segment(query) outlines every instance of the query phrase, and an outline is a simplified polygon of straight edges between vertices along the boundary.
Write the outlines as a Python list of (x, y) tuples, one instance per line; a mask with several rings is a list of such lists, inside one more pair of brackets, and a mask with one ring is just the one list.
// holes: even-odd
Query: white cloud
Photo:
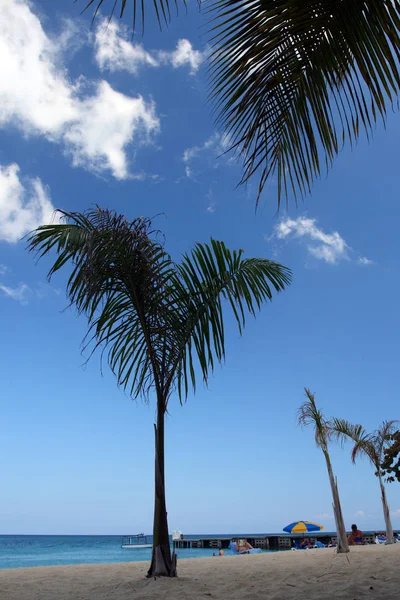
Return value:
[(14, 243), (18, 241), (27, 233), (42, 224), (50, 223), (53, 217), (54, 209), (47, 190), (39, 178), (25, 178), (25, 186), (21, 181), (19, 174), (20, 170), (18, 164), (13, 164), (6, 166), (0, 166), (0, 241)]
[(111, 170), (116, 179), (124, 179), (129, 177), (128, 161), (126, 155), (125, 148), (141, 130), (142, 138), (158, 128), (158, 121), (153, 104), (146, 104), (142, 97), (132, 98), (115, 91), (106, 81), (101, 81), (98, 85), (96, 95), (80, 102), (79, 118), (72, 124), (65, 135), (65, 139), (70, 143), (69, 151), (72, 155), (74, 165), (89, 168), (95, 171)]
[(0, 264), (0, 276), (4, 276), (9, 270), (7, 266), (2, 264)]
[(140, 66), (150, 66), (155, 67), (159, 66), (158, 61), (139, 44), (133, 44), (128, 41), (126, 28), (125, 28), (114, 20), (104, 20), (99, 22), (94, 35), (95, 57), (97, 64), (101, 70), (108, 70), (112, 72), (124, 70), (134, 74), (138, 72)]
[(391, 516), (395, 518), (400, 518), (400, 508), (396, 509), (392, 511), (391, 512)]
[(207, 212), (211, 214), (215, 212), (216, 208), (216, 204), (214, 194), (211, 188), (210, 188), (205, 197), (207, 201), (208, 205), (206, 209)]
[(332, 513), (319, 513), (313, 516), (313, 517), (316, 521), (321, 520), (333, 520), (334, 517)]
[(357, 262), (360, 264), (365, 265), (369, 265), (374, 264), (374, 261), (371, 260), (366, 257), (362, 256), (363, 257), (359, 257)]
[(356, 517), (362, 518), (365, 517), (365, 512), (361, 510), (357, 510), (359, 511), (356, 511), (355, 516)]
[(203, 53), (197, 50), (194, 50), (189, 40), (185, 39), (180, 39), (175, 50), (169, 54), (168, 58), (174, 68), (178, 68), (184, 66), (190, 66), (190, 73), (195, 74), (200, 67), (204, 59)]
[(18, 301), (22, 304), (26, 304), (28, 296), (30, 292), (29, 288), (26, 284), (21, 282), (17, 287), (13, 288), (7, 286), (0, 283), (0, 291), (6, 296), (17, 301)]
[[(75, 81), (70, 81), (62, 60), (67, 45), (62, 34), (54, 41), (45, 33), (39, 20), (26, 0), (1, 0), (2, 17), (0, 23), (0, 126), (13, 125), (18, 128), (26, 135), (42, 135), (50, 141), (62, 143), (66, 152), (73, 157), (73, 164), (97, 171), (109, 170), (118, 179), (129, 177), (126, 149), (129, 144), (143, 140), (147, 141), (150, 134), (159, 130), (159, 123), (153, 103), (145, 103), (142, 97), (130, 97), (114, 91), (106, 81), (94, 82), (87, 81), (82, 77)], [(93, 95), (84, 93), (94, 88)]]
[(201, 145), (195, 146), (185, 149), (182, 158), (185, 165), (185, 173), (188, 178), (193, 178), (193, 171), (190, 165), (196, 159), (200, 159), (202, 156), (211, 159), (214, 167), (218, 166), (218, 160), (216, 163), (216, 158), (225, 159), (226, 164), (231, 164), (235, 161), (234, 157), (227, 158), (224, 155), (230, 147), (230, 140), (228, 136), (220, 134), (216, 132), (211, 136)]
[(113, 72), (120, 71), (127, 71), (136, 75), (141, 67), (159, 67), (163, 65), (171, 65), (174, 69), (189, 66), (192, 76), (198, 71), (204, 59), (204, 54), (200, 51), (194, 49), (190, 41), (186, 39), (178, 40), (176, 49), (172, 51), (146, 51), (141, 44), (134, 44), (129, 41), (129, 33), (128, 28), (114, 20), (104, 20), (99, 22), (94, 35), (95, 59), (100, 69)]
[[(308, 251), (313, 257), (331, 264), (336, 264), (343, 260), (350, 260), (353, 253), (352, 249), (346, 242), (338, 232), (326, 233), (316, 225), (316, 219), (312, 219), (305, 217), (299, 217), (294, 220), (288, 217), (283, 219), (275, 226), (272, 238), (275, 238), (279, 240), (292, 239), (299, 239), (306, 242)], [(362, 260), (357, 260), (363, 264), (369, 264), (373, 262), (363, 256)]]

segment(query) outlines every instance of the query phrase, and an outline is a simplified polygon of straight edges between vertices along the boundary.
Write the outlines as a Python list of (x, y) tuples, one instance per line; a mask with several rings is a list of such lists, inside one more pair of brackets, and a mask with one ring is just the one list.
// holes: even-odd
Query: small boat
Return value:
[(152, 548), (152, 544), (147, 542), (147, 537), (142, 533), (130, 536), (124, 536), (122, 539), (122, 548), (127, 549), (145, 549)]

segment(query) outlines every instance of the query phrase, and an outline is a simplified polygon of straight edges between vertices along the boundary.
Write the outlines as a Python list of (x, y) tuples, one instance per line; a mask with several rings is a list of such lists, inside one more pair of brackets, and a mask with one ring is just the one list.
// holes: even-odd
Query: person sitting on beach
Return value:
[(220, 549), (218, 555), (220, 556), (224, 556), (224, 550), (222, 549)]
[(363, 545), (364, 541), (363, 540), (363, 536), (362, 532), (358, 529), (356, 524), (352, 524), (351, 528), (352, 530), (351, 534), (348, 537), (348, 541), (349, 545)]
[(246, 539), (240, 539), (236, 541), (236, 552), (243, 554), (244, 553), (248, 553), (250, 549), (253, 549), (253, 547), (248, 543)]
[(313, 546), (313, 545), (309, 538), (305, 538), (300, 544), (300, 548), (304, 549), (307, 548), (312, 548)]

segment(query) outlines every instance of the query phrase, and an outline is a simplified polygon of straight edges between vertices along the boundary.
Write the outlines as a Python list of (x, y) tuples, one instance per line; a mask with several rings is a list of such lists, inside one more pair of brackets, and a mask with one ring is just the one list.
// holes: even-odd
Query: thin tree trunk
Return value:
[(152, 560), (146, 577), (158, 577), (162, 576), (173, 577), (177, 576), (176, 567), (176, 557), (175, 553), (171, 556), (167, 517), (165, 493), (164, 449), (164, 426), (165, 416), (164, 403), (163, 399), (158, 399), (157, 404), (157, 425), (155, 425), (155, 493)]
[(386, 529), (386, 544), (394, 544), (394, 539), (393, 530), (391, 521), (389, 507), (387, 501), (385, 487), (380, 473), (378, 470), (378, 475), (381, 491), (381, 497)]
[(349, 546), (342, 512), (337, 484), (335, 479), (330, 461), (329, 455), (324, 453), (326, 461), (327, 467), (331, 488), (333, 500), (334, 515), (336, 524), (337, 536), (337, 553), (345, 553), (349, 552)]

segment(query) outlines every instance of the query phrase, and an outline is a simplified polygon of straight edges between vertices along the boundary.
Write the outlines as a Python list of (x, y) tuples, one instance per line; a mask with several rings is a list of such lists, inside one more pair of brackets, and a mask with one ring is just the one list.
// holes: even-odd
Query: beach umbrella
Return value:
[(283, 528), (283, 532), (284, 531), (290, 534), (297, 533), (304, 533), (320, 531), (324, 529), (323, 526), (312, 522), (304, 521), (295, 521)]

